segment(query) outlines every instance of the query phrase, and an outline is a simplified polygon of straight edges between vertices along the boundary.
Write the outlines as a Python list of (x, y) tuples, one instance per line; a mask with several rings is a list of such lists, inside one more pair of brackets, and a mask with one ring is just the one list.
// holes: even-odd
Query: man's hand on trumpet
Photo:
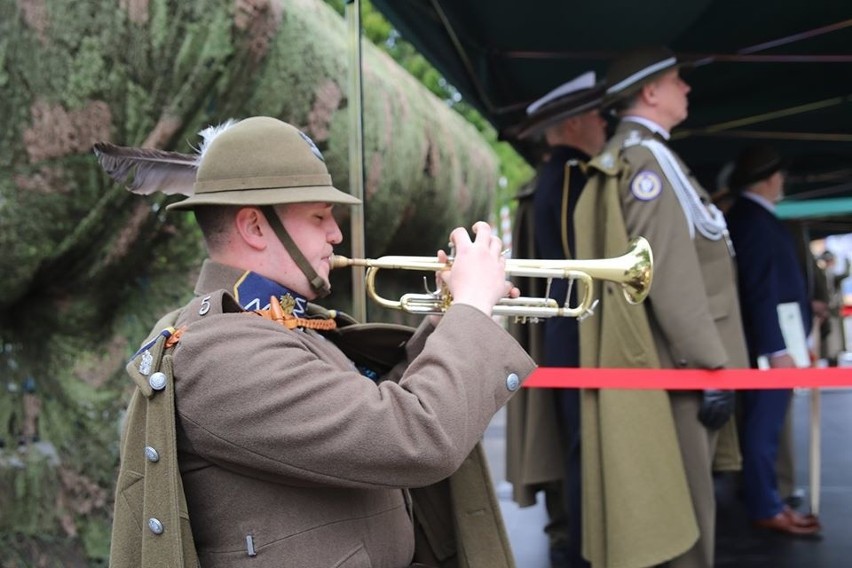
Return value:
[[(450, 242), (455, 251), (450, 270), (440, 271), (436, 274), (439, 287), (443, 283), (449, 290), (455, 303), (462, 303), (470, 305), (490, 316), (494, 306), (502, 297), (518, 297), (521, 292), (506, 279), (505, 260), (502, 254), (502, 240), (492, 234), (491, 227), (481, 220), (473, 225), (474, 238), (472, 242), (466, 229), (459, 227), (453, 230), (450, 235)], [(439, 262), (448, 262), (448, 257), (445, 251), (438, 251)]]

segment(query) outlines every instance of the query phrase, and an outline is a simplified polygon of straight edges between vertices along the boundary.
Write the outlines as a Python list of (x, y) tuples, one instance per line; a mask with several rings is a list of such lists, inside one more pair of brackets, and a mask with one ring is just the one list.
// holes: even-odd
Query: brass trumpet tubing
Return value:
[(331, 261), (331, 268), (341, 268), (345, 267), (358, 266), (370, 268), (425, 271), (435, 271), (444, 270), (450, 268), (449, 264), (440, 262), (437, 257), (395, 256), (387, 256), (376, 259), (368, 259), (348, 258), (344, 256), (337, 255), (333, 255)]
[(551, 298), (529, 297), (519, 297), (515, 298), (504, 298), (500, 300), (500, 305), (511, 306), (530, 306), (541, 305), (541, 307), (550, 308), (556, 308), (560, 306), (557, 301)]
[(550, 307), (540, 306), (508, 306), (498, 303), (492, 310), (492, 315), (497, 316), (505, 316), (523, 318), (538, 318), (542, 319), (554, 317), (571, 317), (576, 318), (584, 316), (589, 310), (584, 306), (571, 307), (559, 306)]
[[(646, 239), (639, 237), (630, 240), (628, 251), (620, 257), (605, 259), (579, 260), (554, 260), (506, 259), (505, 273), (510, 278), (514, 276), (569, 279), (582, 282), (581, 297), (577, 306), (559, 305), (555, 300), (548, 298), (503, 298), (494, 307), (491, 314), (533, 319), (555, 317), (572, 317), (583, 318), (591, 314), (596, 301), (592, 298), (594, 279), (611, 281), (621, 285), (623, 294), (627, 301), (634, 304), (641, 302), (647, 297), (652, 280), (653, 268), (653, 258), (650, 246)], [(388, 300), (378, 295), (375, 289), (375, 280), (377, 272), (382, 269), (410, 270), (431, 272), (451, 269), (452, 260), (443, 263), (436, 257), (387, 256), (376, 259), (351, 259), (336, 255), (331, 258), (331, 268), (354, 266), (367, 267), (366, 278), (367, 292), (371, 298), (383, 307), (402, 310), (420, 315), (445, 313), (453, 300), (446, 290), (424, 294), (405, 294), (397, 301)]]
[[(546, 298), (525, 297), (527, 298), (503, 298), (492, 309), (492, 315), (535, 319), (539, 318), (562, 317), (579, 317), (589, 311), (583, 304), (573, 308), (566, 305), (560, 305), (554, 299)], [(449, 307), (450, 303), (445, 301), (443, 297), (427, 294), (404, 294), (392, 307), (417, 315), (442, 315)]]
[(439, 315), (445, 313), (451, 303), (451, 297), (431, 294), (420, 294), (410, 293), (402, 295), (399, 301), (399, 308), (409, 313), (423, 315)]

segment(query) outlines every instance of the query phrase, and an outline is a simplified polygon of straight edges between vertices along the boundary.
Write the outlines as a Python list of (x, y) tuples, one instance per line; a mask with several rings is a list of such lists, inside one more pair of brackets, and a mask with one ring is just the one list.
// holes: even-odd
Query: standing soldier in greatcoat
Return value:
[[(613, 61), (608, 70), (605, 106), (612, 107), (621, 122), (601, 154), (590, 163), (590, 180), (575, 211), (578, 257), (583, 259), (606, 250), (607, 256), (622, 250), (629, 238), (642, 235), (650, 242), (654, 258), (653, 282), (648, 300), (642, 306), (628, 306), (609, 283), (597, 286), (601, 300), (595, 315), (581, 323), (581, 366), (720, 369), (748, 367), (737, 293), (733, 254), (722, 213), (712, 205), (708, 195), (668, 144), (671, 130), (687, 118), (689, 87), (679, 75), (679, 60), (666, 48), (639, 49)], [(718, 468), (733, 469), (739, 466), (732, 420), (734, 392), (717, 390), (647, 391), (600, 391), (584, 391), (582, 413), (586, 555), (594, 566), (644, 567), (662, 564), (674, 568), (712, 568), (714, 563), (715, 503), (712, 469), (715, 455)], [(723, 464), (716, 447), (720, 441), (728, 451)]]

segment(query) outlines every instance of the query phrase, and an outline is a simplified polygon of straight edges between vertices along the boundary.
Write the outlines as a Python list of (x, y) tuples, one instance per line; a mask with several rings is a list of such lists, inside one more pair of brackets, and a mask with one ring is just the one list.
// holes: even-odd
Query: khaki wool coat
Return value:
[[(649, 239), (654, 256), (654, 278), (649, 298), (639, 307), (626, 303), (617, 283), (594, 281), (594, 295), (601, 300), (594, 315), (581, 324), (581, 366), (624, 368), (700, 368), (745, 367), (747, 363), (731, 259), (725, 241), (710, 241), (699, 235), (692, 241), (680, 206), (652, 154), (642, 147), (622, 148), (626, 137), (636, 129), (642, 137), (652, 134), (638, 125), (622, 123), (606, 147), (590, 164), (593, 172), (575, 211), (578, 259), (621, 256), (629, 238), (642, 235)], [(705, 434), (696, 416), (701, 393), (671, 393), (654, 390), (585, 390), (582, 397), (584, 553), (595, 568), (638, 568), (660, 564), (686, 554), (695, 557), (680, 565), (701, 566), (712, 561), (713, 502), (709, 455), (704, 462), (685, 458), (680, 440), (705, 440), (695, 453), (712, 452), (713, 436)], [(637, 172), (654, 170), (663, 182), (661, 194), (653, 202), (638, 203), (630, 194), (629, 186)], [(715, 465), (718, 469), (738, 469), (740, 459), (732, 420), (720, 432)], [(695, 485), (701, 485), (702, 496), (694, 496)], [(699, 525), (707, 535), (699, 542)]]
[[(506, 478), (513, 486), (513, 499), (521, 508), (536, 504), (536, 495), (546, 484), (564, 481), (564, 449), (559, 428), (554, 389), (535, 388), (531, 389), (522, 389), (507, 403)], [(535, 179), (518, 196), (518, 202), (513, 229), (512, 251), (515, 258), (535, 258), (533, 197), (535, 185)], [(509, 321), (509, 331), (536, 361), (541, 361), (543, 354), (543, 324), (530, 322), (524, 323)], [(524, 297), (545, 297), (546, 280), (539, 278), (519, 278), (512, 280)]]
[[(514, 566), (479, 441), (493, 414), (504, 404), (536, 365), (523, 350), (495, 321), (468, 305), (453, 305), (436, 328), (425, 321), (404, 347), (407, 360), (389, 373), (399, 380), (375, 383), (361, 374), (332, 341), (310, 330), (292, 330), (242, 310), (228, 293), (243, 272), (207, 260), (195, 290), (198, 296), (183, 309), (175, 325), (185, 328), (177, 346), (161, 357), (175, 379), (162, 393), (174, 399), (176, 455), (181, 473), (154, 486), (134, 457), (157, 430), (166, 430), (160, 451), (168, 454), (168, 428), (129, 417), (124, 436), (113, 532), (112, 566), (182, 565), (162, 558), (193, 558), (175, 547), (181, 543), (174, 526), (192, 527), (182, 544), (193, 541), (200, 566), (303, 567), (404, 567), (417, 560), (436, 566)], [(148, 517), (158, 505), (174, 511), (162, 513), (165, 530), (156, 536), (149, 528)], [(139, 397), (158, 398), (136, 372)], [(149, 500), (147, 493), (161, 491), (168, 496)], [(127, 554), (115, 547), (124, 543), (133, 549)], [(447, 502), (456, 509), (448, 516), (444, 508)], [(162, 465), (175, 459), (163, 456)]]

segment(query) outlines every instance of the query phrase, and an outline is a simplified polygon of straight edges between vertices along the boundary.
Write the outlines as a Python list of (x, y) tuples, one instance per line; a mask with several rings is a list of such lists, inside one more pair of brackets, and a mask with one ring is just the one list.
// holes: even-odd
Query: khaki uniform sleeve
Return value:
[[(725, 365), (727, 357), (712, 315), (695, 242), (691, 236), (683, 210), (671, 184), (652, 155), (643, 148), (636, 147), (625, 151), (625, 157), (631, 164), (632, 178), (621, 186), (621, 196), (626, 226), (630, 237), (641, 236), (647, 238), (652, 248), (654, 259), (653, 282), (647, 304), (650, 316), (665, 338), (671, 359), (676, 366), (696, 368), (717, 368)], [(638, 186), (642, 180), (645, 184), (645, 193)], [(661, 184), (658, 191), (654, 186), (655, 182)], [(696, 232), (695, 239), (705, 238)]]
[(189, 326), (174, 354), (179, 421), (184, 430), (189, 451), (224, 468), (269, 480), (295, 484), (353, 487), (417, 487), (437, 482), (455, 471), (478, 442), (496, 411), (507, 401), (536, 366), (519, 345), (493, 320), (470, 306), (458, 305), (451, 307), (398, 382), (376, 383), (361, 375), (332, 343), (314, 334), (281, 328), (277, 324), (245, 314), (223, 314)]

